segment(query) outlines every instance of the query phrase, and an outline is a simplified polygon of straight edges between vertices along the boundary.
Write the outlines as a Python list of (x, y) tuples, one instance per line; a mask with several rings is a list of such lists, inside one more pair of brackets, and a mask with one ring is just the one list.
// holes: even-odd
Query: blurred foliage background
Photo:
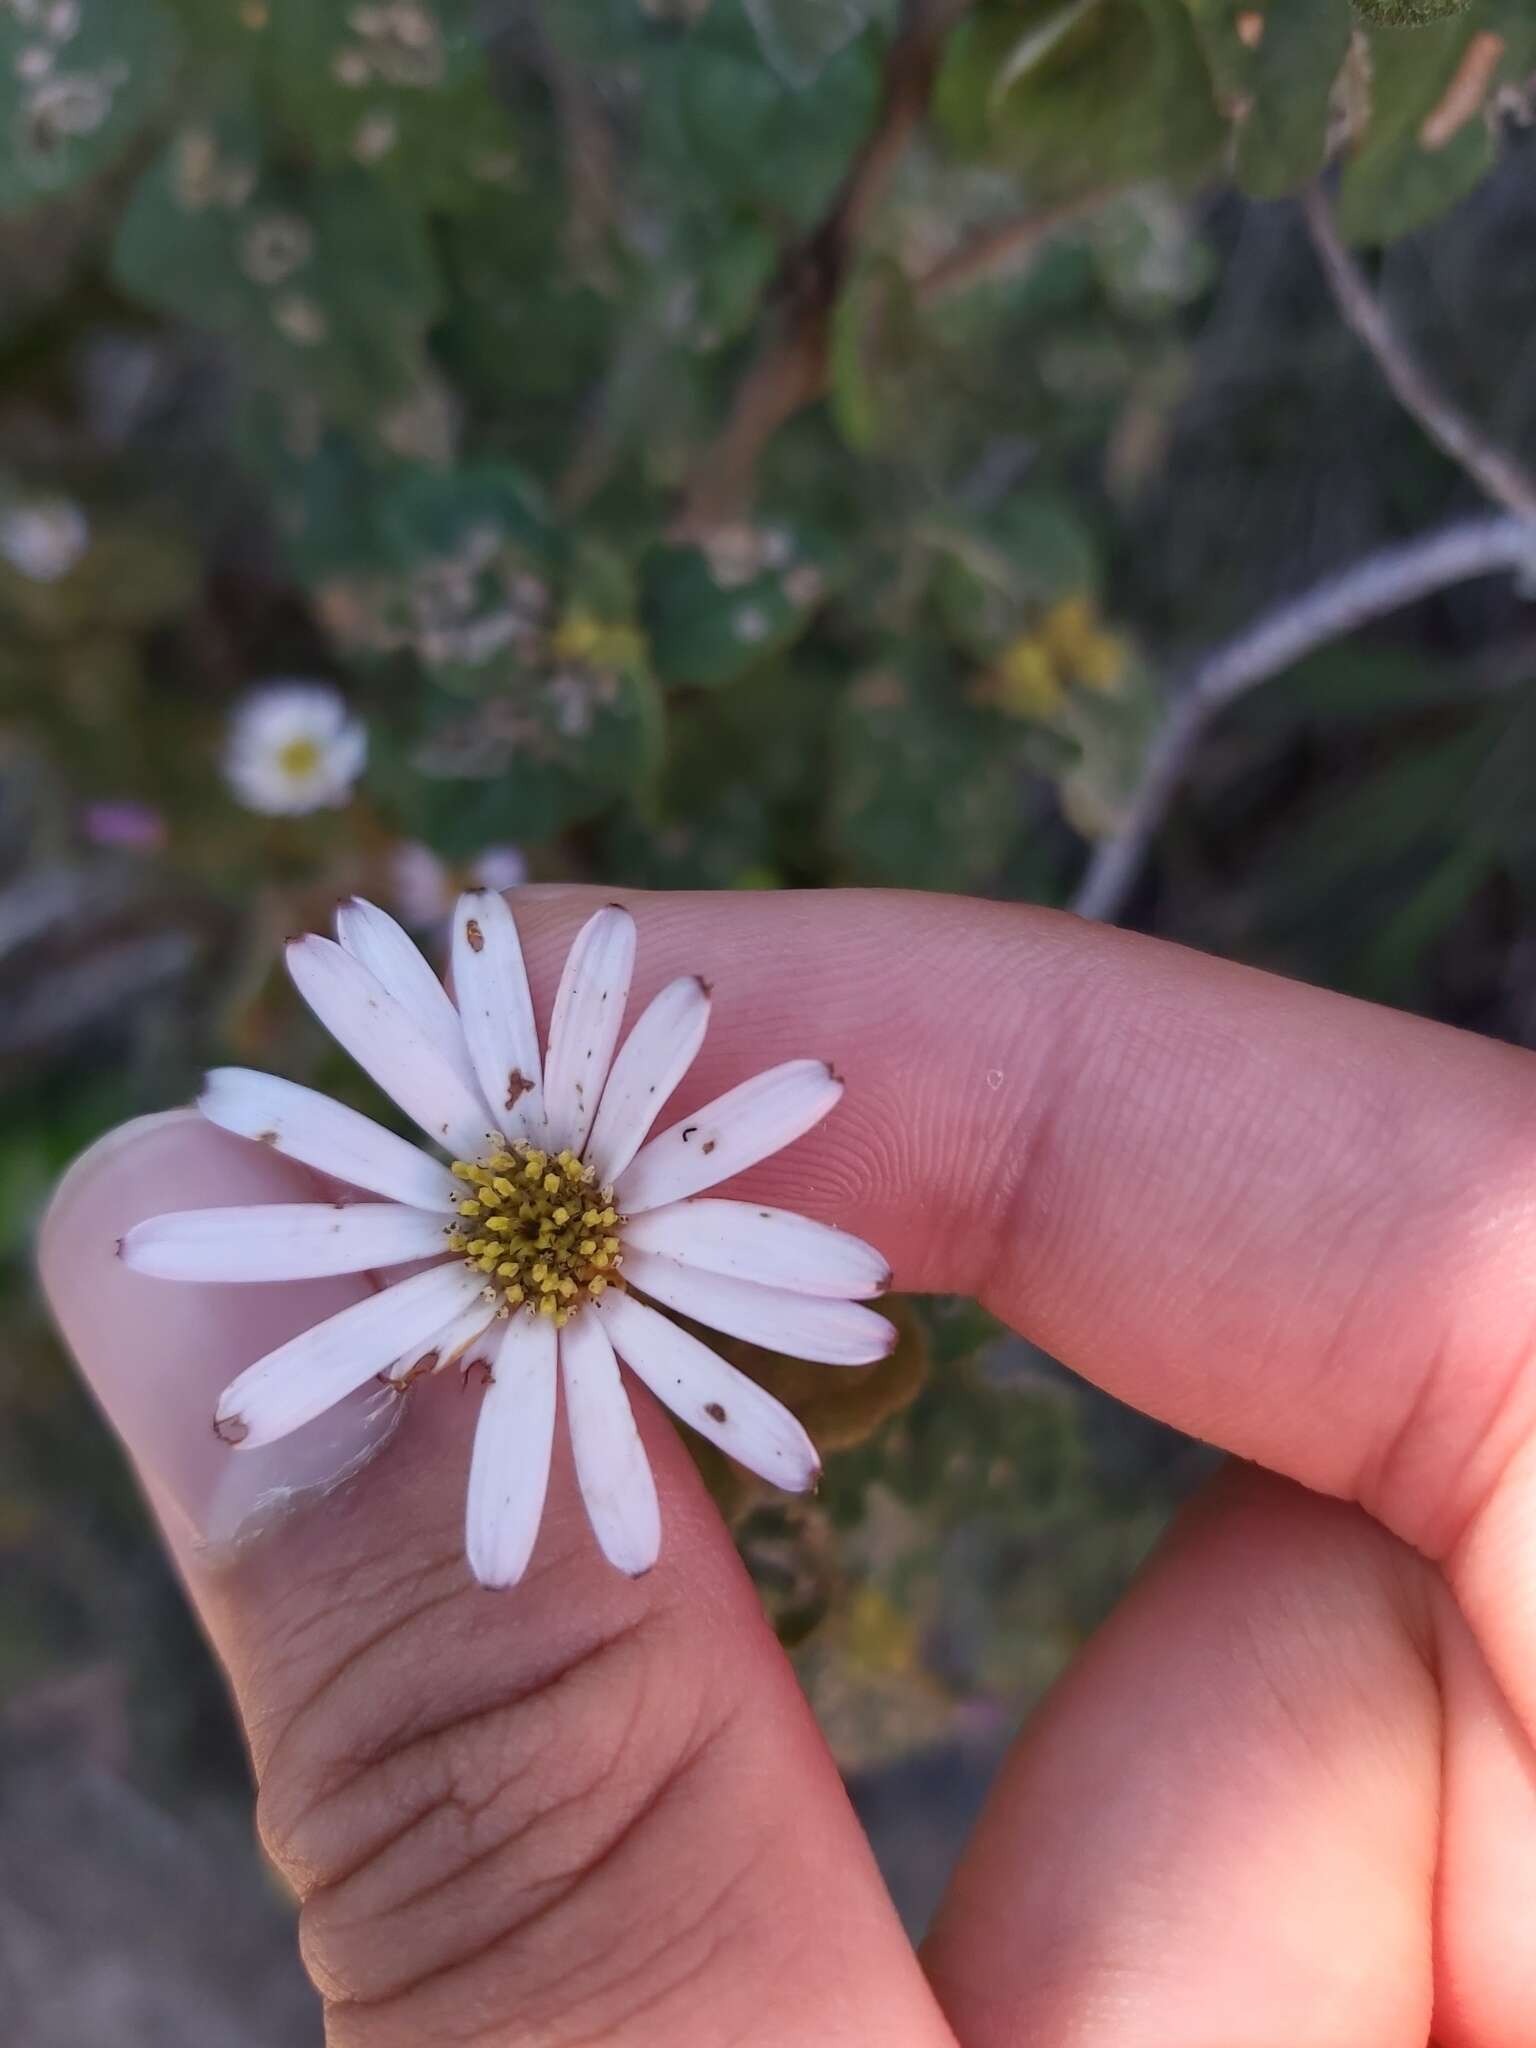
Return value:
[[(390, 905), (429, 946), (461, 879), (590, 877), (653, 887), (919, 886), (1065, 905), (1138, 814), (1149, 843), (1107, 909), (1166, 934), (1525, 1041), (1536, 1039), (1536, 617), (1511, 552), (1279, 670), (1211, 720), (1149, 813), (1146, 777), (1196, 653), (1370, 555), (1486, 509), (1339, 318), (1297, 199), (1317, 178), (1391, 333), (1500, 450), (1535, 449), (1536, 17), (1526, 0), (1406, 9), (1370, 0), (450, 0), (0, 0), (0, 1260), (0, 1823), (30, 1848), (0, 1881), (0, 1996), (31, 2048), (95, 2039), (218, 2048), (315, 2038), (278, 1901), (244, 1842), (242, 1767), (221, 1699), (119, 1463), (51, 1342), (26, 1272), (36, 1214), (67, 1157), (117, 1119), (187, 1097), (203, 1064), (229, 1056), (353, 1092), (272, 972), (279, 939), (357, 888)], [(815, 1503), (774, 1502), (714, 1476), (914, 1922), (997, 1743), (1115, 1596), (1205, 1457), (1084, 1391), (961, 1302), (917, 1302), (892, 1364), (827, 1385), (801, 1367), (763, 1365), (834, 1456)], [(151, 1971), (141, 1922), (145, 1887), (159, 1900)]]

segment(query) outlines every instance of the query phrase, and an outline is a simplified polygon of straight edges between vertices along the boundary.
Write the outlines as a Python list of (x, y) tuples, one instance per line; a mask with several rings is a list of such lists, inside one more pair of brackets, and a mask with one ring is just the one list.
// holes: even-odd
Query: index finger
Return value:
[[(1442, 1559), (1462, 1545), (1536, 1422), (1536, 1377), (1527, 1364), (1536, 1309), (1536, 1067), (1526, 1052), (1162, 944), (1027, 908), (910, 894), (626, 895), (641, 928), (639, 998), (678, 973), (702, 967), (716, 983), (712, 1034), (675, 1104), (680, 1113), (769, 1062), (810, 1052), (829, 1059), (848, 1084), (837, 1114), (741, 1185), (859, 1231), (887, 1253), (901, 1288), (970, 1292), (1063, 1361), (1136, 1406), (1323, 1492), (1359, 1500), (1408, 1541)], [(587, 891), (527, 892), (517, 906), (539, 982), (592, 901)]]

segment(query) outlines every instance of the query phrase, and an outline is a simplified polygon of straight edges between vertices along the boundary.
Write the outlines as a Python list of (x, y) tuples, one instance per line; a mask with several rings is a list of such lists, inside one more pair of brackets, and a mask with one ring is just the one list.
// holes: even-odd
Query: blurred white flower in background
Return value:
[(389, 855), (389, 898), (396, 913), (406, 926), (412, 930), (425, 931), (447, 917), (453, 899), (451, 876), (446, 864), (428, 847), (418, 842), (402, 841), (392, 848)]
[(520, 848), (512, 844), (486, 847), (457, 871), (421, 842), (401, 841), (391, 850), (389, 858), (390, 899), (397, 914), (410, 929), (425, 932), (446, 921), (463, 885), (504, 892), (521, 886), (529, 879), (528, 861)]
[(286, 679), (266, 683), (249, 694), (236, 708), (230, 720), (223, 760), (225, 777), (240, 803), (259, 814), (296, 816), (346, 804), (367, 756), (366, 726), (349, 712), (343, 697), (328, 684)]
[(522, 886), (529, 878), (528, 862), (521, 849), (514, 845), (485, 847), (469, 864), (469, 878), (473, 884), (482, 888), (505, 891)]
[(81, 507), (70, 499), (60, 497), (18, 502), (0, 510), (0, 554), (17, 572), (36, 582), (53, 583), (66, 577), (88, 551), (91, 540), (90, 525)]

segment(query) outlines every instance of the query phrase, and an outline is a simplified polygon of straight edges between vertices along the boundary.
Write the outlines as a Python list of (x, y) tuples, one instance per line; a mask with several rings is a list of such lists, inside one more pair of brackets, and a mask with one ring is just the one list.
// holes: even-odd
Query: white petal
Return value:
[(795, 1358), (833, 1365), (864, 1365), (889, 1356), (896, 1340), (896, 1327), (887, 1319), (856, 1302), (816, 1297), (692, 1268), (654, 1254), (626, 1251), (623, 1270), (626, 1280), (657, 1301), (706, 1326)]
[(473, 1093), (477, 1086), (458, 1012), (432, 967), (403, 928), (383, 910), (359, 897), (337, 907), (336, 924), (338, 941), (409, 1014), (423, 1034), (433, 1042)]
[(790, 1211), (735, 1200), (706, 1197), (647, 1211), (628, 1222), (623, 1236), (627, 1250), (651, 1252), (680, 1261), (683, 1265), (804, 1294), (854, 1300), (881, 1295), (892, 1280), (888, 1262), (875, 1248), (855, 1236)]
[(482, 1398), (471, 1463), (466, 1520), (466, 1545), (469, 1564), (480, 1584), (494, 1588), (510, 1587), (523, 1577), (537, 1537), (548, 1484), (556, 1405), (556, 1331), (552, 1319), (515, 1313), (505, 1325), (491, 1379)]
[(792, 1414), (755, 1382), (663, 1316), (620, 1290), (611, 1290), (595, 1306), (618, 1353), (636, 1374), (676, 1415), (741, 1464), (789, 1492), (802, 1492), (813, 1486), (821, 1463), (810, 1439)]
[(457, 1154), (474, 1158), (487, 1148), (490, 1124), (486, 1108), (437, 1047), (377, 979), (334, 942), (314, 935), (289, 942), (287, 966), (300, 993), (322, 1024), (376, 1082), (434, 1140)]
[[(483, 1293), (425, 1340), (415, 1343), (388, 1368), (385, 1377), (395, 1385), (403, 1385), (418, 1377), (446, 1369), (462, 1359), (466, 1368), (475, 1361), (468, 1355), (493, 1326), (493, 1308), (483, 1297)], [(499, 1341), (500, 1326), (495, 1324), (495, 1340), (479, 1346), (487, 1367), (495, 1341)]]
[(216, 1427), (228, 1442), (252, 1448), (281, 1439), (328, 1409), (383, 1370), (405, 1350), (423, 1341), (468, 1303), (484, 1282), (455, 1260), (438, 1265), (348, 1307), (281, 1346), (247, 1368), (221, 1395), (216, 1412)]
[(462, 1026), (479, 1084), (499, 1128), (513, 1139), (543, 1135), (543, 1095), (537, 1029), (518, 932), (511, 913), (502, 897), (491, 890), (462, 894), (454, 911), (452, 947), (453, 974)]
[(340, 1204), (275, 1204), (221, 1207), (163, 1214), (136, 1225), (122, 1241), (121, 1256), (133, 1270), (164, 1279), (206, 1282), (284, 1281), (355, 1273), (444, 1255), (449, 1224), (442, 1214), (386, 1203)]
[(544, 1074), (545, 1117), (549, 1143), (556, 1149), (567, 1147), (580, 1154), (593, 1122), (621, 1027), (633, 970), (636, 940), (634, 921), (621, 907), (609, 905), (594, 915), (578, 934), (567, 958), (553, 1008)]
[(602, 1553), (619, 1569), (636, 1577), (651, 1569), (659, 1556), (661, 1525), (655, 1482), (605, 1327), (594, 1316), (583, 1314), (574, 1317), (560, 1333), (559, 1348), (573, 1458), (588, 1516)]
[(341, 1182), (420, 1208), (452, 1209), (459, 1191), (447, 1169), (422, 1151), (349, 1107), (293, 1082), (250, 1070), (225, 1068), (209, 1071), (197, 1106), (208, 1120), (231, 1133), (259, 1142)]
[(844, 1087), (824, 1062), (799, 1059), (768, 1070), (733, 1089), (647, 1142), (615, 1186), (620, 1209), (629, 1216), (691, 1196), (740, 1172), (793, 1142), (825, 1117), (838, 1103)]
[(710, 1007), (708, 984), (695, 975), (674, 980), (655, 997), (632, 1028), (612, 1064), (584, 1157), (596, 1168), (600, 1184), (610, 1184), (631, 1162), (664, 1104), (693, 1063), (707, 1031)]

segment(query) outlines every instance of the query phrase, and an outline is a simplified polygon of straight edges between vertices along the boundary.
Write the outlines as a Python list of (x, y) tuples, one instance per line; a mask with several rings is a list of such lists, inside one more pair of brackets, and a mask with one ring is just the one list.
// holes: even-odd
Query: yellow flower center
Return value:
[(277, 759), (280, 770), (290, 780), (298, 781), (310, 779), (321, 764), (322, 755), (319, 744), (313, 738), (301, 737), (286, 742), (278, 751)]
[(519, 1141), (505, 1145), (478, 1162), (454, 1161), (451, 1171), (466, 1189), (457, 1209), (463, 1221), (450, 1233), (449, 1246), (463, 1253), (467, 1264), (487, 1276), (487, 1296), (504, 1316), (517, 1308), (552, 1318), (558, 1328), (584, 1303), (617, 1282), (623, 1252), (617, 1230), (623, 1220), (614, 1207), (611, 1187), (597, 1185), (595, 1173), (567, 1149), (554, 1155)]

